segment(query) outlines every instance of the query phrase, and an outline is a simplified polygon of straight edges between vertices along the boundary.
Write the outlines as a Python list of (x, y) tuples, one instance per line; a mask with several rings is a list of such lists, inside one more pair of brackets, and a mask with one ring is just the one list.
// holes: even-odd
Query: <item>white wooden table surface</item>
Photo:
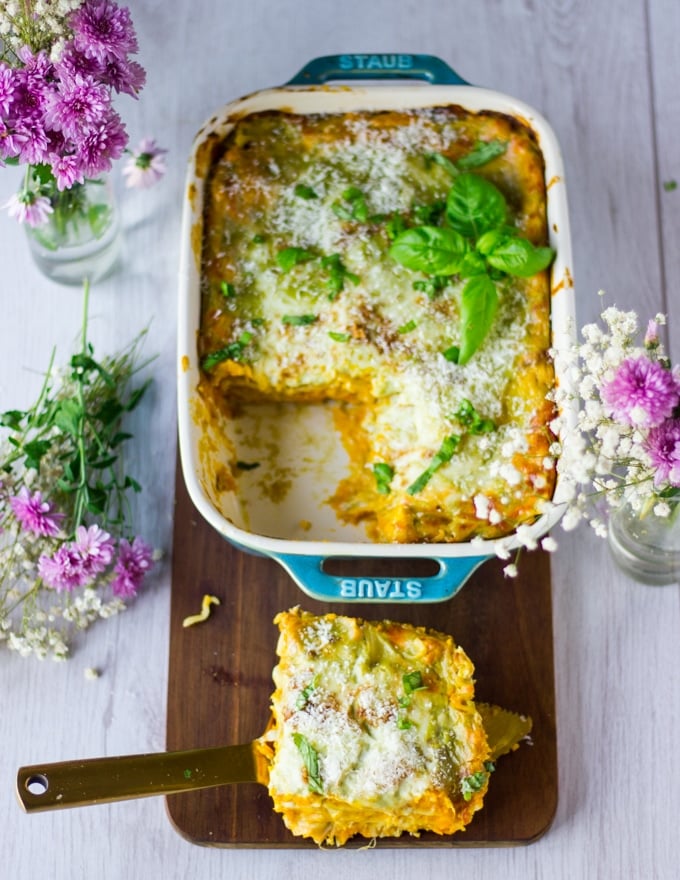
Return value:
[[(204, 849), (186, 842), (170, 827), (162, 798), (25, 816), (14, 799), (14, 776), (21, 763), (163, 749), (168, 659), (169, 568), (175, 441), (175, 361), (176, 283), (184, 170), (193, 134), (214, 109), (243, 94), (288, 80), (312, 56), (345, 52), (428, 52), (442, 57), (470, 82), (504, 91), (532, 104), (550, 120), (563, 147), (569, 189), (579, 324), (595, 318), (600, 287), (619, 305), (637, 308), (644, 320), (659, 310), (670, 312), (671, 351), (680, 358), (680, 191), (666, 192), (663, 182), (680, 178), (680, 4), (675, 0), (354, 0), (331, 3), (320, 0), (172, 0), (130, 0), (149, 83), (139, 100), (119, 103), (133, 141), (152, 133), (169, 149), (169, 172), (159, 188), (147, 193), (123, 193), (127, 251), (122, 271), (93, 290), (91, 332), (97, 353), (115, 350), (151, 319), (149, 352), (158, 352), (155, 390), (133, 427), (139, 440), (132, 465), (146, 488), (137, 510), (140, 531), (169, 554), (157, 580), (126, 613), (91, 630), (66, 664), (24, 660), (3, 649), (0, 655), (0, 875), (10, 878), (215, 878), (316, 877), (323, 871), (351, 872), (356, 880), (380, 875), (393, 878), (575, 878), (665, 880), (679, 876), (680, 742), (680, 593), (677, 586), (649, 588), (631, 582), (613, 568), (606, 545), (587, 531), (557, 534), (560, 545), (552, 563), (560, 793), (554, 827), (529, 847), (474, 850), (274, 851)], [(65, 359), (79, 326), (80, 291), (47, 283), (32, 266), (21, 229), (0, 216), (0, 409), (25, 406), (35, 394), (52, 345), (58, 341)], [(0, 199), (14, 191), (14, 170), (0, 170)], [(103, 671), (96, 682), (84, 678), (87, 666)]]

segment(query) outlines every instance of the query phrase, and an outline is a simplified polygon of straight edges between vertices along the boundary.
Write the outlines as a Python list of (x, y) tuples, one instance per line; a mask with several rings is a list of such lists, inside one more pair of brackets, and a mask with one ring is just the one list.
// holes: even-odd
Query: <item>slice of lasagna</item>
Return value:
[(474, 704), (473, 664), (452, 637), (412, 625), (384, 621), (372, 622), (330, 613), (319, 617), (295, 608), (276, 616), (280, 632), (277, 650), (280, 660), (273, 673), (276, 689), (272, 697), (273, 725), (262, 741), (270, 753), (269, 793), (292, 834), (312, 838), (315, 842), (341, 845), (355, 835), (372, 838), (432, 831), (446, 836), (464, 828), (481, 807), (492, 767), (483, 721)]

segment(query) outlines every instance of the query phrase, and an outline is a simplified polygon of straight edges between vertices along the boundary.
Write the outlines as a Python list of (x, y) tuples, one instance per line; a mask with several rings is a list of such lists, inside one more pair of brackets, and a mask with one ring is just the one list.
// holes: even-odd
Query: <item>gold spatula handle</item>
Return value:
[(98, 758), (20, 767), (17, 776), (17, 794), (20, 802), (26, 812), (32, 812), (96, 804), (149, 796), (173, 794), (231, 783), (266, 781), (266, 763), (258, 751), (255, 742), (242, 745), (160, 753)]

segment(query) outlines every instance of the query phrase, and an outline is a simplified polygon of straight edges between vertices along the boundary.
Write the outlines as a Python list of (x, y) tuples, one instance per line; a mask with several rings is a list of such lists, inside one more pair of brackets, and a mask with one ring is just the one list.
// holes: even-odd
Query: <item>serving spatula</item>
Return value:
[[(267, 753), (258, 739), (245, 744), (155, 753), (65, 761), (20, 767), (17, 774), (17, 795), (24, 810), (29, 813), (62, 808), (92, 805), (148, 796), (167, 795), (241, 782), (268, 783), (269, 770)], [(532, 725), (531, 719), (490, 704), (477, 704), (487, 734), (492, 761), (515, 749), (520, 741), (529, 735)]]

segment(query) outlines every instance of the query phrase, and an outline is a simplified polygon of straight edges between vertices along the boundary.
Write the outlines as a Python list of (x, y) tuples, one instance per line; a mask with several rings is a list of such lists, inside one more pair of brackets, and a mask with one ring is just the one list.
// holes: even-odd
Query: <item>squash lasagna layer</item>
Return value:
[[(230, 409), (240, 402), (277, 401), (333, 405), (335, 424), (351, 461), (349, 471), (329, 500), (341, 521), (364, 524), (369, 539), (378, 542), (450, 542), (503, 536), (536, 519), (554, 488), (554, 468), (550, 457), (552, 406), (546, 399), (554, 380), (550, 357), (550, 281), (545, 268), (526, 278), (501, 272), (485, 264), (483, 241), (465, 238), (471, 255), (457, 271), (442, 271), (436, 246), (428, 254), (434, 270), (416, 271), (394, 257), (393, 245), (404, 229), (446, 227), (447, 195), (461, 169), (475, 166), (468, 175), (489, 183), (502, 195), (507, 211), (496, 237), (508, 234), (539, 248), (547, 242), (546, 199), (543, 159), (531, 129), (509, 116), (449, 106), (416, 110), (309, 115), (272, 111), (242, 117), (213, 149), (206, 181), (202, 252), (202, 310), (199, 343), (204, 398)], [(476, 272), (492, 279), (498, 304), (489, 328), (474, 355), (459, 363), (463, 332), (475, 334), (475, 321), (485, 321), (480, 299), (471, 318), (462, 293)]]
[(371, 838), (432, 831), (446, 836), (464, 828), (482, 806), (491, 766), (483, 722), (474, 705), (473, 664), (450, 636), (402, 623), (368, 621), (331, 614), (316, 616), (297, 608), (277, 614), (279, 663), (272, 672), (276, 688), (272, 698), (273, 726), (263, 739), (263, 747), (270, 752), (269, 794), (291, 833), (312, 838), (315, 842), (341, 845), (356, 834)]

